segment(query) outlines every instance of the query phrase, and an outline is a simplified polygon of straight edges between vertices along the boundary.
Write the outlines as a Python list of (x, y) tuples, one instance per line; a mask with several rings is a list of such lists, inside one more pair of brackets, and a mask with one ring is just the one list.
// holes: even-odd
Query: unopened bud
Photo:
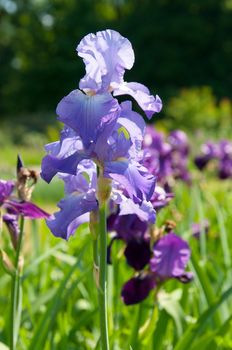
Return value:
[(15, 272), (15, 268), (9, 257), (5, 251), (1, 250), (0, 251), (0, 258), (1, 264), (6, 273), (7, 273), (12, 276)]
[(110, 196), (111, 192), (111, 184), (112, 180), (104, 177), (100, 175), (98, 179), (98, 190), (97, 195), (100, 205), (108, 200)]
[(24, 167), (23, 162), (19, 155), (18, 154), (17, 163), (17, 181), (16, 185), (18, 193), (18, 197), (22, 200), (29, 201), (31, 198), (32, 193), (34, 189), (34, 187), (37, 182), (39, 175), (37, 171), (28, 169)]

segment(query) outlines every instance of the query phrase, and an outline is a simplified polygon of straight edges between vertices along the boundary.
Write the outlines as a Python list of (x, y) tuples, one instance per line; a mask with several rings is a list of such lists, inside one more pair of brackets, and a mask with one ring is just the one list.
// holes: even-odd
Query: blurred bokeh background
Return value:
[(112, 0), (0, 0), (0, 133), (1, 173), (7, 164), (15, 161), (15, 147), (23, 153), (23, 147), (30, 148), (31, 152), (25, 152), (26, 162), (38, 164), (38, 160), (43, 154), (42, 147), (45, 142), (57, 139), (58, 129), (55, 114), (56, 106), (60, 99), (78, 86), (79, 79), (84, 75), (84, 66), (82, 60), (78, 58), (75, 50), (78, 43), (85, 34), (108, 28), (115, 29), (132, 42), (136, 58), (135, 64), (131, 71), (126, 72), (126, 80), (131, 81), (139, 81), (148, 86), (154, 94), (159, 94), (164, 104), (163, 112), (152, 119), (168, 130), (179, 128), (192, 131), (206, 129), (208, 134), (220, 133), (223, 137), (227, 137), (231, 131), (231, 118), (232, 76), (231, 70), (232, 54), (232, 0), (224, 0)]

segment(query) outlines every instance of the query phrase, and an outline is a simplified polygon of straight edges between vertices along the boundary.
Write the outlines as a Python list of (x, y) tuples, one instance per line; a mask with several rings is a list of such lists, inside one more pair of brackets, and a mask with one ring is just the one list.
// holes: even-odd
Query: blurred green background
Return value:
[(83, 61), (77, 56), (75, 48), (85, 34), (108, 28), (117, 30), (131, 41), (135, 52), (136, 61), (132, 70), (125, 73), (126, 81), (138, 81), (148, 86), (153, 94), (159, 94), (163, 101), (164, 107), (162, 112), (153, 119), (157, 128), (168, 130), (179, 128), (190, 131), (194, 138), (200, 136), (201, 142), (206, 136), (214, 139), (231, 136), (232, 127), (232, 76), (231, 72), (232, 52), (232, 0), (107, 0), (0, 0), (0, 64), (1, 68), (0, 81), (0, 172), (2, 177), (9, 172), (15, 162), (16, 153), (20, 151), (27, 165), (39, 165), (43, 154), (43, 145), (47, 142), (57, 140), (60, 127), (56, 121), (55, 108), (61, 98), (77, 87), (80, 79), (85, 73)]

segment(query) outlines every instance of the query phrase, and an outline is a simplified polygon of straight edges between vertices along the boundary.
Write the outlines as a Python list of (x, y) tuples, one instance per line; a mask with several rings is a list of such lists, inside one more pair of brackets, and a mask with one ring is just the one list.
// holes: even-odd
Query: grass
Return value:
[[(232, 221), (231, 209), (232, 195), (232, 185), (230, 181), (220, 182), (214, 178), (197, 176), (190, 188), (180, 182), (176, 186), (176, 196), (169, 206), (161, 211), (157, 219), (157, 225), (161, 225), (167, 219), (173, 219), (177, 222), (176, 233), (188, 240), (192, 250), (192, 257), (188, 268), (195, 273), (193, 282), (185, 285), (173, 280), (166, 283), (159, 294), (158, 303), (154, 300), (154, 293), (140, 305), (127, 307), (123, 304), (120, 295), (122, 284), (133, 275), (133, 270), (127, 265), (123, 256), (119, 253), (124, 245), (117, 241), (113, 248), (113, 265), (108, 267), (109, 287), (108, 303), (109, 307), (109, 329), (111, 350), (163, 350), (232, 349), (232, 292), (231, 287), (232, 263), (232, 237), (231, 233)], [(97, 294), (93, 278), (91, 237), (86, 225), (79, 229), (68, 243), (52, 236), (43, 221), (31, 222), (26, 223), (26, 234), (23, 241), (25, 260), (23, 276), (23, 308), (19, 341), (17, 350), (82, 350), (99, 349), (99, 328)], [(10, 278), (0, 267), (0, 350), (4, 349), (1, 344), (8, 344), (9, 336), (9, 300)], [(63, 196), (62, 182), (56, 181), (50, 186), (40, 181), (34, 193), (34, 201), (50, 211), (54, 211), (56, 202)], [(191, 223), (208, 219), (210, 223), (209, 235), (202, 235), (200, 240), (194, 239), (191, 234)], [(12, 257), (8, 234), (4, 229), (1, 239), (1, 247)], [(30, 160), (25, 149), (24, 159), (31, 164), (38, 164), (36, 160), (40, 155), (40, 150), (36, 151), (36, 157)], [(15, 152), (9, 149), (9, 158)]]

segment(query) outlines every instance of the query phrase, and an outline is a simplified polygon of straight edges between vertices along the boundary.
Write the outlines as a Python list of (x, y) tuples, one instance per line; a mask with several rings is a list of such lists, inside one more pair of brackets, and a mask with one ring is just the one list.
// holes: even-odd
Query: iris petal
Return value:
[(138, 83), (134, 83), (134, 82), (129, 83), (123, 82), (125, 83), (120, 84), (116, 87), (115, 88), (113, 94), (114, 96), (125, 95), (129, 95), (133, 97), (145, 113), (149, 120), (150, 118), (151, 120), (152, 115), (161, 111), (162, 107), (162, 102), (159, 96), (157, 94), (155, 97), (151, 95), (149, 90), (143, 85)]
[(96, 141), (98, 136), (101, 132), (104, 125), (116, 121), (117, 118), (120, 112), (120, 107), (116, 99), (113, 98), (111, 94), (107, 93), (90, 96), (86, 95), (79, 90), (73, 90), (70, 94), (64, 97), (59, 103), (56, 111), (59, 117), (59, 120), (76, 131), (80, 136), (84, 146), (87, 149)]
[(172, 278), (176, 278), (182, 276), (190, 257), (190, 249), (188, 243), (174, 233), (169, 233), (157, 241), (153, 248), (154, 255), (150, 263), (151, 270), (161, 279)]
[(91, 33), (83, 38), (77, 48), (78, 55), (83, 58), (86, 68), (86, 76), (81, 80), (79, 85), (81, 89), (98, 91), (100, 90), (107, 91), (112, 82), (120, 83), (123, 79), (125, 69), (131, 69), (134, 63), (134, 53), (131, 44), (128, 39), (125, 38), (114, 30), (98, 31), (96, 35)]
[(50, 155), (46, 155), (43, 159), (41, 168), (42, 166), (41, 176), (45, 181), (49, 183), (52, 179), (58, 172), (70, 174), (75, 175), (76, 173), (77, 166), (81, 160), (82, 160), (87, 156), (79, 154), (77, 152), (68, 157), (59, 159), (59, 158)]
[(91, 191), (86, 194), (82, 194), (78, 195), (75, 193), (60, 201), (58, 206), (61, 210), (55, 213), (51, 218), (47, 220), (47, 224), (51, 231), (55, 236), (63, 238), (67, 240), (72, 234), (73, 236), (76, 226), (80, 224), (77, 220), (78, 216), (81, 221), (83, 217), (80, 219), (80, 216), (93, 210), (97, 208), (97, 203), (94, 192)]
[(127, 161), (115, 161), (113, 162), (105, 162), (104, 175), (116, 181), (122, 185), (125, 189), (128, 194), (132, 199), (140, 201), (145, 200), (149, 201), (154, 191), (155, 183), (155, 178), (147, 172), (147, 169), (138, 163), (134, 161), (131, 162)]

